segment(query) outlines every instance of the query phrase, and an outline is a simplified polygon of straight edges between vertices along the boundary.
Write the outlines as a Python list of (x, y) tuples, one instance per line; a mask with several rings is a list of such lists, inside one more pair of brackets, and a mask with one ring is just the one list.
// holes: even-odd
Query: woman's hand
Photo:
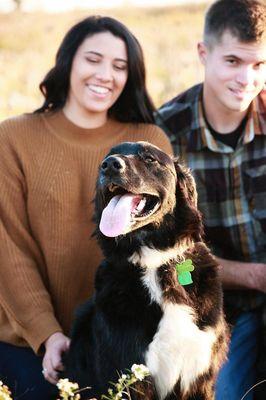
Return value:
[(45, 349), (46, 349), (42, 364), (43, 368), (43, 374), (46, 380), (53, 384), (56, 384), (58, 380), (58, 372), (64, 369), (61, 359), (62, 357), (62, 353), (68, 351), (70, 343), (70, 339), (61, 332), (56, 332), (49, 337), (44, 343)]

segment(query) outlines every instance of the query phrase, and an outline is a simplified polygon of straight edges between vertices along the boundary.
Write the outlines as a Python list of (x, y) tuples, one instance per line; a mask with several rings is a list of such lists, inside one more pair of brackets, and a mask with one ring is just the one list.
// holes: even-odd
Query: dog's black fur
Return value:
[[(213, 388), (216, 376), (227, 352), (227, 331), (222, 310), (222, 290), (217, 271), (217, 263), (202, 240), (202, 218), (197, 208), (197, 197), (193, 178), (188, 170), (157, 148), (145, 142), (133, 143), (124, 143), (113, 148), (103, 162), (100, 168), (95, 201), (95, 220), (98, 228), (104, 209), (114, 195), (122, 195), (128, 192), (146, 196), (148, 200), (142, 214), (132, 217), (132, 223), (127, 231), (117, 237), (105, 237), (97, 227), (97, 237), (105, 258), (99, 267), (96, 275), (94, 296), (80, 309), (73, 328), (71, 346), (66, 361), (66, 376), (79, 383), (80, 387), (91, 386), (91, 390), (87, 392), (87, 398), (98, 397), (107, 392), (107, 388), (134, 364), (147, 364), (152, 375), (148, 379), (136, 386), (137, 391), (131, 390), (131, 399), (166, 400), (209, 400), (214, 399)], [(186, 259), (191, 259), (195, 268), (192, 273), (193, 283), (186, 286), (179, 285), (175, 265)], [(207, 353), (206, 362), (201, 361)], [(150, 208), (154, 212), (146, 213)]]

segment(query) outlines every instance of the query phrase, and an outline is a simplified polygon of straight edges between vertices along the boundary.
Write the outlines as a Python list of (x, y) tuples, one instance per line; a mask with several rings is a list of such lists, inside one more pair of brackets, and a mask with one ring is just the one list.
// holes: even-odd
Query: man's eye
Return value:
[(254, 66), (256, 67), (254, 68), (258, 69), (262, 68), (266, 66), (266, 63), (264, 62), (260, 62)]
[(227, 61), (226, 59), (227, 63), (231, 64), (229, 65), (233, 65), (237, 64), (237, 61), (234, 59), (227, 59)]

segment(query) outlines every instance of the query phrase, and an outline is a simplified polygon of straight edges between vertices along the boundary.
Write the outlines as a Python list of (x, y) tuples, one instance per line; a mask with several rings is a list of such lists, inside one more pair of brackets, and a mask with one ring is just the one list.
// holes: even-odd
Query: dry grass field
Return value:
[(53, 65), (56, 51), (65, 33), (74, 23), (91, 14), (109, 15), (117, 18), (128, 26), (137, 37), (143, 47), (147, 69), (147, 80), (149, 91), (157, 107), (179, 92), (196, 83), (202, 79), (203, 70), (198, 60), (196, 48), (197, 42), (201, 37), (203, 26), (203, 19), (206, 5), (202, 5), (178, 6), (171, 8), (130, 9), (94, 10), (79, 11), (57, 14), (28, 14), (20, 12), (15, 12), (8, 14), (0, 14), (0, 120), (12, 115), (31, 111), (39, 106), (42, 101), (38, 86), (44, 75)]

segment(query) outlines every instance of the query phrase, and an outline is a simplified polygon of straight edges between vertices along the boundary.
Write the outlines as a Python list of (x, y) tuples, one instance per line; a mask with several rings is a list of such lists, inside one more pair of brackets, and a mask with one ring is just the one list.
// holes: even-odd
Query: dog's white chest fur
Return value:
[(143, 277), (143, 282), (150, 292), (151, 300), (159, 303), (163, 311), (163, 315), (153, 339), (148, 348), (145, 358), (146, 364), (155, 381), (156, 386), (160, 399), (164, 399), (169, 392), (173, 389), (179, 379), (182, 391), (186, 392), (198, 376), (208, 370), (210, 364), (212, 349), (215, 339), (215, 333), (213, 329), (209, 329), (205, 331), (199, 329), (194, 322), (193, 310), (189, 306), (164, 302), (160, 287), (158, 283), (156, 268), (147, 269)]

